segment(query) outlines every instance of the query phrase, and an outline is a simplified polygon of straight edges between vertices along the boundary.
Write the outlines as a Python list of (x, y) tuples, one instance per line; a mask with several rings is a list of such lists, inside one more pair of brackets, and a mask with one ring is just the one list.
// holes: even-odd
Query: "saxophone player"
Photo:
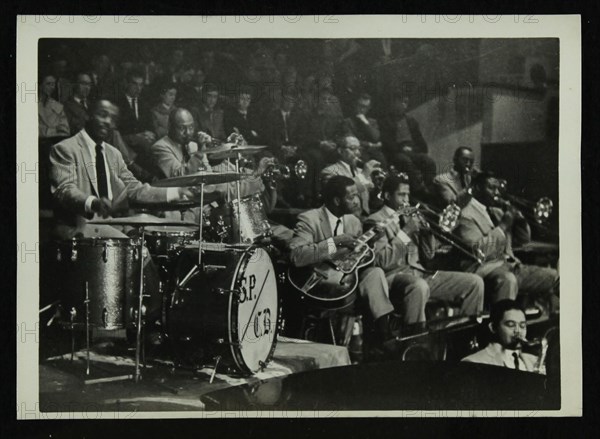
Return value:
[(493, 365), (528, 372), (540, 371), (538, 356), (523, 352), (522, 349), (526, 343), (527, 327), (526, 317), (524, 311), (514, 300), (504, 299), (494, 304), (491, 311), (489, 329), (494, 337), (487, 347), (462, 359), (462, 361)]

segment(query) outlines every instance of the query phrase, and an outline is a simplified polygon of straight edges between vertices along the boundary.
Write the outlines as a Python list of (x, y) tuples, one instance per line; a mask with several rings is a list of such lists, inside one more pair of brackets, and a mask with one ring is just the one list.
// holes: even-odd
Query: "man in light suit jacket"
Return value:
[(461, 265), (464, 270), (474, 272), (484, 278), (486, 286), (486, 294), (492, 303), (502, 299), (516, 299), (519, 290), (544, 296), (552, 302), (557, 300), (551, 296), (558, 291), (558, 273), (555, 269), (521, 264), (512, 251), (511, 235), (516, 224), (526, 222), (521, 213), (510, 208), (505, 211), (497, 207), (500, 193), (498, 180), (489, 172), (482, 172), (472, 179), (473, 199), (462, 209), (457, 228), (454, 232), (466, 246), (476, 252), (480, 252), (484, 259), (482, 264), (474, 263), (472, 259), (461, 259)]
[(86, 225), (87, 221), (95, 216), (107, 217), (125, 211), (131, 201), (146, 203), (161, 203), (193, 197), (193, 192), (186, 188), (155, 188), (139, 182), (128, 169), (120, 152), (105, 141), (111, 133), (118, 110), (110, 101), (100, 100), (94, 104), (85, 128), (75, 135), (53, 146), (50, 156), (51, 167), (50, 171), (51, 189), (56, 205), (55, 214), (57, 221), (55, 232), (58, 238), (70, 239), (77, 234), (88, 236), (121, 237), (126, 236), (110, 227), (95, 226), (91, 227)]
[(505, 299), (494, 304), (490, 316), (489, 330), (495, 335), (493, 341), (485, 348), (462, 359), (464, 361), (499, 366), (534, 373), (539, 357), (522, 351), (522, 340), (526, 339), (527, 327), (525, 313), (514, 300)]
[(340, 159), (335, 163), (325, 168), (321, 171), (321, 179), (323, 187), (331, 177), (336, 175), (343, 176), (353, 179), (357, 187), (360, 203), (354, 213), (360, 218), (370, 214), (370, 194), (374, 189), (374, 185), (371, 178), (371, 174), (375, 168), (380, 167), (380, 163), (374, 160), (367, 162), (362, 169), (357, 167), (359, 161), (361, 157), (360, 141), (353, 136), (346, 136), (338, 141), (338, 146), (337, 151)]
[[(351, 213), (356, 207), (358, 199), (356, 186), (351, 178), (340, 176), (333, 176), (322, 189), (325, 203), (323, 207), (307, 211), (299, 215), (293, 238), (289, 244), (292, 264), (298, 267), (318, 264), (327, 260), (340, 249), (344, 247), (352, 249), (358, 244), (356, 238), (362, 234), (362, 226), (359, 220)], [(388, 287), (383, 271), (376, 267), (366, 267), (359, 274), (359, 283), (358, 288), (360, 297), (367, 302), (382, 341), (387, 341), (394, 338), (398, 335), (400, 321), (398, 316), (394, 313), (394, 307), (390, 301)]]
[(376, 259), (374, 264), (384, 269), (390, 289), (392, 301), (396, 307), (404, 310), (404, 324), (425, 322), (425, 306), (430, 297), (433, 298), (460, 302), (460, 311), (462, 315), (473, 316), (478, 314), (483, 310), (484, 287), (483, 280), (475, 274), (446, 271), (427, 271), (420, 262), (432, 259), (435, 255), (435, 238), (429, 229), (429, 225), (418, 218), (408, 215), (396, 216), (396, 212), (409, 202), (410, 190), (408, 177), (404, 175), (399, 176), (391, 175), (384, 181), (383, 189), (384, 206), (377, 212), (369, 216), (365, 224), (365, 228), (374, 227), (391, 219), (395, 219), (385, 227), (385, 233), (375, 244)]
[(469, 202), (471, 197), (468, 191), (471, 183), (474, 159), (472, 148), (462, 146), (456, 149), (453, 159), (453, 168), (448, 172), (437, 175), (434, 179), (433, 186), (437, 204), (443, 208), (452, 203), (456, 203), (462, 208)]

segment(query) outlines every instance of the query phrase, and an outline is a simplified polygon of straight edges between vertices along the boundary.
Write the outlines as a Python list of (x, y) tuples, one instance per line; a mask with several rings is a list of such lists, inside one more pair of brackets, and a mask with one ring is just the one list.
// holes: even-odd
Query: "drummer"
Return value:
[[(51, 189), (55, 202), (55, 214), (56, 222), (54, 234), (57, 239), (88, 238), (128, 238), (123, 229), (116, 226), (87, 224), (89, 220), (101, 217), (122, 216), (128, 209), (129, 202), (143, 204), (166, 203), (197, 199), (197, 194), (190, 188), (157, 188), (139, 182), (128, 169), (119, 150), (105, 142), (114, 127), (115, 120), (118, 116), (118, 108), (108, 100), (99, 100), (90, 107), (90, 117), (84, 128), (75, 135), (53, 146), (50, 155), (50, 171)], [(144, 277), (145, 293), (150, 297), (146, 303), (149, 334), (148, 339), (152, 344), (159, 340), (158, 325), (162, 303), (158, 270), (148, 255), (144, 259)], [(136, 229), (128, 231), (131, 235), (135, 233)]]
[(70, 239), (75, 236), (90, 237), (126, 237), (111, 226), (88, 225), (87, 221), (94, 217), (122, 216), (129, 209), (129, 202), (141, 204), (166, 203), (192, 199), (197, 199), (197, 191), (190, 188), (158, 188), (139, 182), (128, 169), (120, 152), (105, 141), (113, 130), (118, 116), (118, 108), (108, 100), (97, 100), (90, 109), (90, 117), (83, 129), (73, 136), (53, 146), (50, 155), (50, 170), (51, 192), (55, 201), (55, 215), (56, 221), (55, 236), (60, 239)]

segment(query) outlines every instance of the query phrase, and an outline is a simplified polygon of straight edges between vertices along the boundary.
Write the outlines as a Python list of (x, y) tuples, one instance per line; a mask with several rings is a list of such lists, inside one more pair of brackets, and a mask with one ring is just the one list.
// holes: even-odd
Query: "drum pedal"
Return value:
[(213, 293), (214, 292), (221, 295), (232, 294), (237, 298), (241, 295), (241, 291), (239, 290), (233, 290), (222, 288), (218, 287), (220, 288), (217, 288), (213, 289)]

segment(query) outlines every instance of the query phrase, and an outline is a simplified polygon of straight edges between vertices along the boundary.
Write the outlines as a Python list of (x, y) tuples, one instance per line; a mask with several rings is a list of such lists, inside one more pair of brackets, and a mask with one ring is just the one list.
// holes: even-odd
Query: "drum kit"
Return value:
[[(67, 278), (61, 281), (61, 306), (69, 310), (69, 328), (86, 328), (89, 373), (89, 334), (92, 327), (106, 330), (135, 329), (136, 337), (134, 381), (140, 381), (144, 328), (148, 317), (160, 310), (161, 337), (172, 349), (175, 365), (196, 368), (214, 365), (212, 380), (220, 363), (230, 374), (249, 375), (262, 371), (273, 357), (281, 316), (275, 271), (268, 252), (260, 243), (261, 238), (269, 235), (270, 228), (265, 209), (258, 195), (240, 198), (240, 183), (246, 174), (240, 173), (238, 163), (242, 154), (254, 154), (265, 147), (241, 147), (226, 149), (214, 148), (214, 158), (236, 158), (236, 172), (203, 172), (165, 179), (152, 184), (158, 187), (200, 187), (200, 200), (146, 206), (144, 210), (182, 210), (204, 206), (213, 200), (204, 198), (204, 186), (236, 182), (238, 198), (227, 203), (229, 218), (210, 221), (204, 214), (198, 215), (198, 223), (154, 216), (144, 213), (126, 217), (90, 220), (88, 224), (134, 227), (138, 232), (138, 238), (75, 238), (57, 243), (56, 258)], [(159, 270), (157, 294), (152, 293), (145, 267), (151, 259)], [(228, 227), (232, 233), (224, 233), (215, 229)]]

